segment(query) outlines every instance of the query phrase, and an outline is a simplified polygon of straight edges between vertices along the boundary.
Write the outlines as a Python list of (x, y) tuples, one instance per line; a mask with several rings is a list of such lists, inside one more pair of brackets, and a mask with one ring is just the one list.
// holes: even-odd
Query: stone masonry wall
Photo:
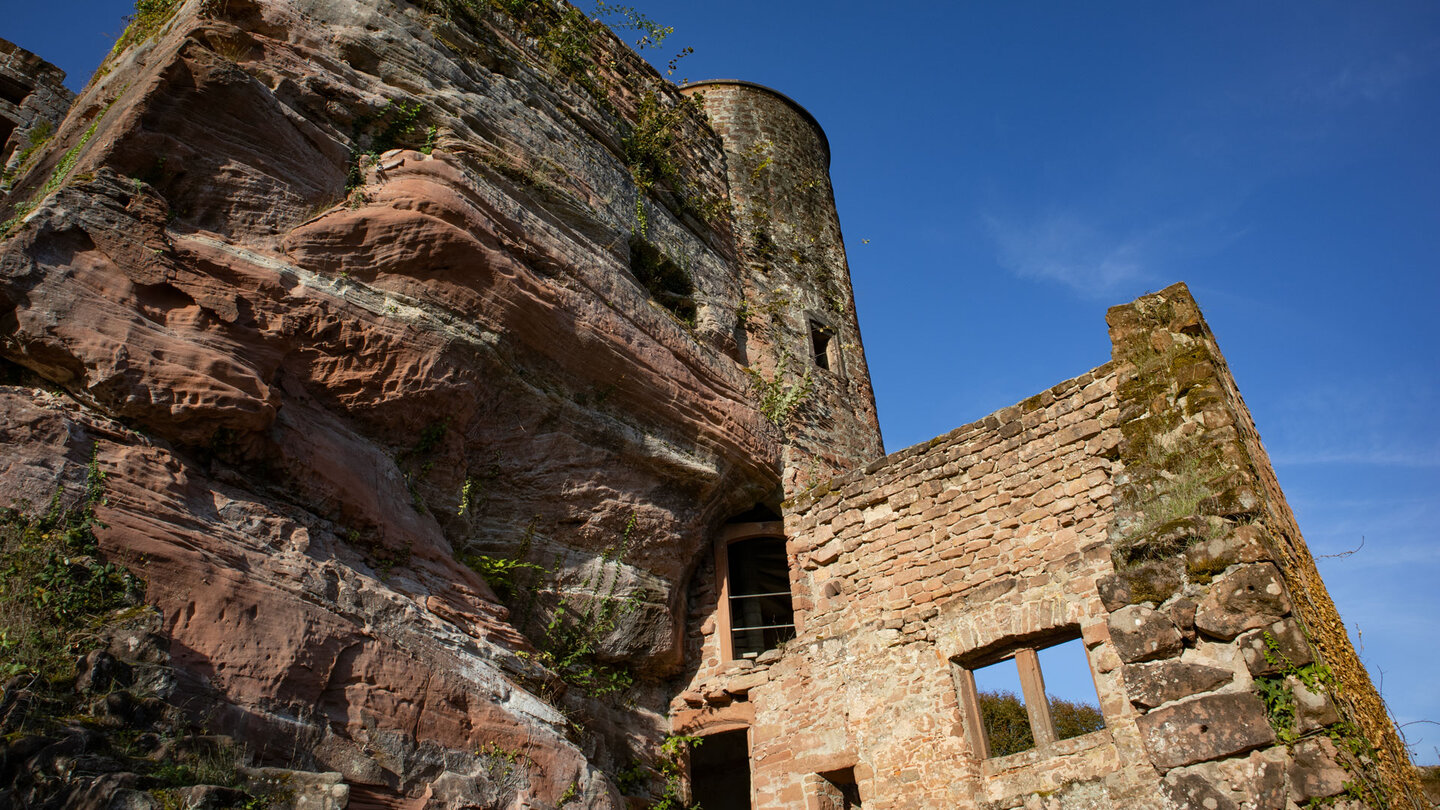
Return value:
[[(830, 154), (826, 136), (814, 118), (794, 101), (771, 89), (744, 81), (705, 81), (687, 86), (683, 91), (703, 103), (708, 119), (725, 146), (730, 195), (741, 254), (741, 302), (736, 334), (744, 362), (769, 405), (765, 414), (784, 432), (784, 483), (787, 496), (873, 460), (883, 453), (875, 404), (858, 324), (845, 249), (829, 175)], [(825, 368), (816, 362), (811, 325), (819, 325), (831, 335)]]
[[(721, 662), (714, 637), (705, 638), (702, 670), (676, 704), (676, 727), (701, 732), (754, 717), (751, 736), (755, 807), (805, 807), (817, 788), (808, 775), (854, 766), (866, 807), (1020, 806), (1024, 796), (1082, 783), (1116, 800), (1156, 799), (1154, 781), (1122, 768), (1143, 751), (1131, 708), (1119, 699), (1118, 659), (1108, 640), (1096, 581), (1112, 573), (1105, 537), (1111, 505), (1111, 457), (1119, 440), (1114, 376), (1107, 365), (935, 440), (897, 453), (798, 497), (786, 510), (799, 636), (780, 653), (767, 653), (755, 662)], [(950, 661), (1002, 642), (1069, 629), (1083, 633), (1104, 702), (1108, 729), (1008, 757), (983, 761), (966, 745)]]
[[(1211, 810), (1275, 810), (1320, 804), (1351, 808), (1412, 807), (1418, 793), (1393, 726), (1348, 645), (1217, 347), (1187, 289), (1179, 285), (1110, 311), (1113, 362), (948, 434), (812, 489), (784, 504), (798, 638), (751, 661), (722, 661), (713, 619), (692, 624), (687, 656), (702, 663), (671, 709), (674, 729), (688, 734), (749, 727), (754, 807), (819, 808), (826, 773), (851, 768), (866, 808), (1207, 808)], [(1015, 753), (986, 758), (977, 738), (978, 705), (967, 707), (967, 673), (1008, 653), (1077, 636), (1084, 641), (1106, 728)], [(714, 616), (716, 596), (696, 589), (691, 610)]]
[(36, 152), (36, 148), (46, 140), (64, 117), (75, 96), (63, 83), (66, 75), (63, 71), (32, 53), (0, 37), (0, 166), (4, 166), (0, 178), (0, 189), (5, 188), (22, 163)]
[[(1370, 807), (1420, 806), (1418, 784), (1395, 728), (1352, 648), (1297, 527), (1233, 379), (1188, 289), (1179, 284), (1108, 313), (1118, 375), (1122, 441), (1112, 542), (1117, 576), (1103, 583), (1112, 631), (1121, 647), (1130, 698), (1138, 702), (1153, 682), (1171, 683), (1175, 702), (1150, 709), (1141, 722), (1151, 759), (1176, 803), (1212, 802), (1219, 808), (1339, 801)], [(1235, 775), (1234, 757), (1253, 747), (1252, 767), (1242, 778)], [(1211, 692), (1211, 670), (1230, 670), (1234, 681)]]

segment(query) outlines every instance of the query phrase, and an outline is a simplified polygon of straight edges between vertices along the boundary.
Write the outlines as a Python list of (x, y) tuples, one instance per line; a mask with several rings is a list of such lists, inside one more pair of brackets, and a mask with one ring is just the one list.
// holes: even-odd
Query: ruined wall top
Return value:
[(36, 151), (34, 147), (45, 140), (64, 116), (75, 95), (64, 86), (65, 72), (31, 52), (7, 40), (0, 39), (0, 164), (5, 168), (0, 187), (5, 187), (21, 163)]

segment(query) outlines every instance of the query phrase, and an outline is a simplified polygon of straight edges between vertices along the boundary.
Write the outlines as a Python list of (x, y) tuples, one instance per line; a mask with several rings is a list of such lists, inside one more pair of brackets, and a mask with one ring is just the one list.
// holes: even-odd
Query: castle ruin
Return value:
[[(1424, 807), (1412, 764), (1326, 593), (1214, 337), (1181, 283), (1109, 311), (1112, 356), (1090, 371), (931, 441), (884, 456), (820, 123), (783, 93), (736, 79), (674, 87), (603, 27), (563, 2), (192, 0), (136, 22), (48, 140), (18, 159), (0, 218), (0, 479), (11, 503), (92, 499), (98, 553), (144, 582), (136, 606), (96, 619), (109, 650), (170, 713), (108, 721), (145, 734), (228, 740), (249, 752), (239, 788), (280, 807), (421, 808), (1090, 808)], [(0, 798), (105, 796), (156, 808), (169, 787), (111, 746), (105, 772), (27, 770)], [(1050, 700), (1045, 672), (1063, 658), (1090, 678), (1095, 708)], [(984, 685), (996, 673), (1019, 684), (1006, 703)], [(94, 681), (98, 652), (88, 653), (73, 692)]]

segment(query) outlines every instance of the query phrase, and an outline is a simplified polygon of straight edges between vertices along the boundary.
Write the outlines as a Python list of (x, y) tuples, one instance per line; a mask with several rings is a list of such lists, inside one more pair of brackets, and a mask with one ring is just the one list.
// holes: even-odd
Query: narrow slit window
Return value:
[(795, 629), (785, 542), (782, 538), (760, 537), (733, 542), (728, 545), (728, 559), (730, 626), (734, 658), (754, 657), (794, 637)]
[(810, 332), (812, 348), (812, 356), (817, 367), (828, 370), (835, 371), (838, 367), (831, 353), (835, 351), (834, 342), (834, 330), (827, 326), (812, 320), (810, 324)]

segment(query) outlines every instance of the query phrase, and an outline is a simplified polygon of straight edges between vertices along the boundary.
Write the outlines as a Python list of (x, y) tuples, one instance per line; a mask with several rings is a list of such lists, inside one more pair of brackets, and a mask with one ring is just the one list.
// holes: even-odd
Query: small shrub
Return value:
[(134, 44), (146, 41), (162, 28), (173, 16), (180, 4), (180, 0), (136, 0), (133, 13), (127, 17), (128, 25), (114, 46), (112, 53), (117, 54)]
[(94, 529), (103, 525), (95, 517), (94, 510), (103, 500), (104, 474), (92, 457), (84, 495), (79, 503), (66, 506), (58, 489), (45, 513), (32, 516), (17, 508), (0, 510), (0, 662), (0, 677), (29, 672), (47, 679), (64, 676), (72, 667), (71, 638), (87, 628), (93, 620), (114, 609), (135, 603), (142, 584), (124, 569), (100, 559)]
[(808, 370), (798, 382), (791, 384), (785, 383), (785, 372), (790, 357), (783, 354), (772, 378), (766, 379), (759, 370), (752, 367), (745, 368), (757, 393), (759, 410), (775, 427), (783, 429), (789, 424), (797, 410), (809, 397), (813, 389), (813, 376)]

